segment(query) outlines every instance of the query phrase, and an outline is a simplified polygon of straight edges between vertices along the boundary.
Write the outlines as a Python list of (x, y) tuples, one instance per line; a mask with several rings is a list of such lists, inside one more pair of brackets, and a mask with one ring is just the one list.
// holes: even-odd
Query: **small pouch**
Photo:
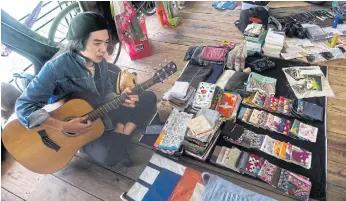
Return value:
[(272, 164), (266, 160), (265, 161), (262, 166), (258, 174), (258, 177), (263, 181), (269, 184), (271, 184), (274, 176), (276, 172), (278, 167), (276, 165)]
[(274, 62), (270, 60), (268, 59), (270, 58), (265, 57), (264, 58), (256, 60), (250, 63), (249, 62), (249, 67), (250, 67), (252, 71), (257, 72), (262, 72), (268, 69), (274, 68), (275, 66), (275, 62)]
[(318, 128), (304, 123), (300, 122), (299, 127), (298, 137), (301, 139), (310, 141), (311, 142), (316, 142), (317, 138)]
[(244, 115), (242, 119), (243, 122), (248, 122), (250, 117), (251, 117), (251, 115), (253, 111), (253, 109), (249, 108), (248, 107), (245, 111)]
[(259, 120), (261, 113), (261, 111), (256, 109), (254, 109), (250, 117), (248, 122), (254, 126), (258, 127), (259, 125)]
[(266, 154), (272, 155), (274, 147), (274, 144), (277, 142), (275, 141), (277, 140), (273, 139), (267, 135), (266, 135), (263, 142), (260, 150), (263, 152), (268, 153)]
[(248, 152), (244, 152), (244, 150), (241, 154), (239, 161), (238, 165), (237, 163), (237, 170), (238, 168), (239, 172), (244, 173), (245, 169), (246, 169), (247, 163), (249, 159), (250, 156)]
[(253, 100), (252, 101), (252, 102), (254, 105), (260, 107), (261, 109), (264, 105), (264, 104), (266, 96), (263, 94), (259, 92), (256, 92), (256, 93)]
[(305, 102), (303, 112), (303, 114), (311, 118), (312, 119), (316, 120), (323, 121), (323, 109), (322, 107), (315, 104), (309, 103), (310, 102)]
[(230, 92), (225, 92), (222, 96), (222, 97), (218, 102), (217, 106), (216, 107), (216, 111), (219, 112), (223, 120), (229, 120), (234, 118), (236, 114), (235, 110), (236, 111), (237, 111), (240, 103), (241, 102), (241, 98), (238, 94), (228, 93)]
[(306, 150), (299, 147), (293, 145), (292, 147), (291, 160), (292, 163), (299, 165), (307, 169), (310, 169), (311, 165), (312, 153)]
[(249, 159), (246, 166), (245, 173), (254, 177), (258, 177), (257, 176), (264, 162), (264, 159), (256, 155), (252, 154), (250, 154)]

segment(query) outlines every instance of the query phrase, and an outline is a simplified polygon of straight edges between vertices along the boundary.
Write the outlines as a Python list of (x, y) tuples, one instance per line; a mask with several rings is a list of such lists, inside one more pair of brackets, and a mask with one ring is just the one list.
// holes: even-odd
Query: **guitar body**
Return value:
[[(36, 173), (47, 174), (53, 173), (58, 171), (67, 165), (74, 155), (81, 147), (98, 138), (104, 133), (104, 126), (102, 120), (100, 119), (93, 121), (91, 131), (85, 134), (69, 136), (58, 130), (53, 129), (49, 127), (40, 127), (28, 130), (16, 119), (8, 123), (5, 127), (2, 133), (2, 139), (5, 146), (8, 151), (15, 159), (15, 160), (28, 169)], [(87, 102), (81, 99), (74, 99), (69, 101), (54, 111), (50, 112), (50, 116), (61, 121), (66, 121), (70, 118), (82, 116), (95, 109)], [(59, 146), (58, 151), (44, 144), (40, 135), (39, 132), (44, 131), (55, 144)]]

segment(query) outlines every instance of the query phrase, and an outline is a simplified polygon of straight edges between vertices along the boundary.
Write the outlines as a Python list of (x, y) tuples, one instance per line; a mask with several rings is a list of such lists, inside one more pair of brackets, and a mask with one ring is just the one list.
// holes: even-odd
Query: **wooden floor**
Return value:
[[(118, 165), (110, 168), (97, 165), (88, 159), (86, 155), (77, 154), (66, 168), (54, 174), (48, 175), (41, 175), (30, 172), (17, 163), (10, 157), (2, 163), (1, 178), (2, 185), (1, 194), (2, 200), (11, 201), (23, 200), (38, 201), (62, 201), (79, 200), (83, 201), (92, 200), (118, 200), (121, 193), (128, 190), (141, 173), (153, 153), (150, 149), (138, 143), (139, 135), (134, 135), (133, 140), (134, 147), (132, 155), (135, 161), (135, 165), (129, 169)], [(147, 17), (147, 24), (153, 52), (152, 56), (133, 62), (123, 51), (117, 65), (135, 71), (139, 74), (139, 82), (146, 80), (150, 77), (156, 66), (167, 61), (175, 61), (180, 69), (175, 75), (162, 84), (158, 84), (152, 87), (158, 98), (172, 85), (184, 66), (183, 56), (190, 45), (219, 45), (221, 40), (229, 40), (239, 44), (242, 40), (241, 33), (236, 29), (233, 23), (238, 19), (240, 13), (239, 6), (234, 11), (218, 11), (211, 6), (211, 2), (186, 2), (186, 8), (180, 12), (184, 23), (175, 30), (162, 28), (155, 16)], [(346, 201), (346, 78), (346, 60), (337, 60), (329, 63), (329, 81), (336, 96), (335, 98), (328, 98), (327, 116), (328, 142), (328, 173), (327, 178), (328, 186), (327, 199), (333, 201)], [(291, 200), (263, 182), (247, 179), (240, 175), (223, 170), (214, 172), (209, 165), (204, 165), (203, 171), (210, 171), (230, 180), (235, 183), (249, 189), (253, 190), (280, 200)], [(202, 165), (197, 161), (183, 157), (182, 162), (192, 167)]]

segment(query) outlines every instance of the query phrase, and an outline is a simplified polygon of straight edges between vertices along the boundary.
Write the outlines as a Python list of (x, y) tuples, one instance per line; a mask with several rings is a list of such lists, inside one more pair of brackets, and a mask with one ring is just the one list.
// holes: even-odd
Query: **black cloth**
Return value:
[(79, 14), (71, 20), (68, 31), (66, 36), (67, 40), (74, 40), (79, 39), (91, 33), (92, 32), (103, 30), (108, 30), (109, 28), (107, 21), (102, 15), (95, 12), (84, 12)]
[(242, 72), (238, 72), (236, 71), (229, 79), (224, 87), (225, 91), (227, 91), (234, 92), (232, 91), (238, 92), (241, 96), (245, 96), (249, 93), (247, 92), (246, 91), (246, 85), (248, 78), (249, 74), (247, 73)]
[[(269, 135), (271, 138), (282, 141), (287, 142), (312, 152), (312, 161), (310, 169), (306, 169), (300, 166), (278, 159), (260, 151), (246, 149), (239, 146), (236, 147), (242, 150), (247, 151), (266, 159), (270, 162), (280, 167), (301, 175), (308, 177), (312, 183), (312, 188), (310, 197), (316, 199), (325, 200), (326, 194), (326, 139), (325, 135), (326, 135), (324, 122), (314, 121), (306, 121), (299, 119), (302, 122), (313, 126), (318, 127), (317, 139), (316, 143), (294, 139), (277, 133), (272, 131), (266, 130), (252, 126), (237, 119), (236, 123), (256, 133)], [(295, 98), (294, 93), (289, 85), (282, 68), (296, 66), (307, 66), (310, 64), (296, 61), (289, 61), (281, 59), (269, 58), (276, 63), (276, 67), (265, 71), (262, 75), (275, 78), (279, 81), (276, 86), (276, 97), (283, 96), (286, 98)], [(303, 99), (306, 101), (317, 104), (325, 109), (326, 97), (314, 97)], [(229, 146), (234, 144), (229, 144), (222, 141), (221, 137), (217, 144), (217, 145), (224, 146)], [(275, 113), (276, 116), (294, 121), (294, 118)], [(256, 60), (260, 57), (257, 56), (253, 57), (249, 57), (246, 59), (246, 63)], [(323, 66), (320, 68), (324, 74), (327, 75), (327, 67)]]
[(190, 63), (189, 63), (177, 81), (181, 81), (190, 83), (190, 86), (192, 86), (197, 89), (198, 86), (200, 82), (204, 82), (207, 78), (212, 72), (212, 65), (204, 66), (195, 65)]
[[(82, 151), (90, 156), (92, 160), (104, 165), (112, 166), (121, 161), (123, 157), (128, 157), (126, 154), (130, 153), (132, 148), (131, 145), (131, 136), (129, 135), (122, 134), (112, 131), (106, 131), (101, 137), (91, 142), (83, 147)], [(136, 104), (135, 108), (131, 108), (123, 106), (109, 113), (108, 114), (112, 121), (112, 124), (116, 126), (117, 123), (126, 124), (127, 122), (131, 122), (137, 125), (137, 128), (143, 128), (147, 124), (148, 124), (155, 112), (156, 100), (156, 95), (150, 91), (146, 91), (141, 94), (139, 101)]]

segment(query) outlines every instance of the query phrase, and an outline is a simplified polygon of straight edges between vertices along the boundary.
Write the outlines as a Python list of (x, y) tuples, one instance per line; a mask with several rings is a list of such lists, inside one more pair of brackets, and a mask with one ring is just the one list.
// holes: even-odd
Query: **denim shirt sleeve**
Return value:
[(25, 127), (29, 129), (37, 127), (49, 117), (49, 113), (42, 108), (47, 104), (49, 98), (53, 95), (56, 85), (57, 78), (55, 70), (52, 63), (47, 62), (39, 73), (32, 81), (18, 99), (15, 106), (18, 119)]
[(110, 73), (109, 73), (107, 61), (104, 58), (102, 62), (104, 73), (105, 71), (104, 75), (106, 76), (103, 77), (104, 81), (104, 85), (105, 89), (104, 88), (105, 95), (107, 95), (114, 92), (113, 85), (111, 84)]

